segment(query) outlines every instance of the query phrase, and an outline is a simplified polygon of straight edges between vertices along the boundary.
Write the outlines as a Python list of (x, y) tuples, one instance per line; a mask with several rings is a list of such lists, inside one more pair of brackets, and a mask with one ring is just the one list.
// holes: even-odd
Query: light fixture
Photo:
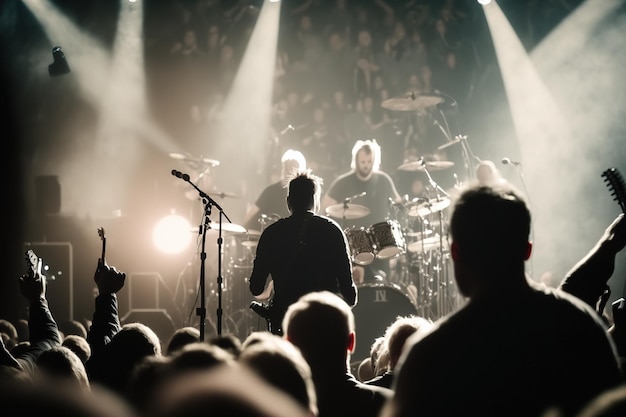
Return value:
[(51, 76), (56, 76), (66, 74), (70, 72), (69, 66), (63, 52), (60, 46), (56, 46), (52, 49), (52, 53), (54, 62), (48, 66), (48, 71)]
[(160, 252), (167, 254), (177, 254), (182, 252), (190, 245), (192, 238), (192, 228), (190, 223), (185, 217), (172, 213), (158, 221), (153, 230), (152, 237), (153, 243)]

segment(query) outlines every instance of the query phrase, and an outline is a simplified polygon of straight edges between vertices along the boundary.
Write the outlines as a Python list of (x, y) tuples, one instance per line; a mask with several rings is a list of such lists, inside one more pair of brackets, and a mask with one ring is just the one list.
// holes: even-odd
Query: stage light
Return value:
[(479, 4), (484, 5), (482, 6), (490, 4), (492, 0), (477, 0)]
[(63, 52), (60, 46), (55, 46), (52, 51), (54, 62), (48, 66), (48, 71), (51, 76), (56, 76), (66, 74), (70, 72), (69, 66)]
[(192, 226), (186, 218), (176, 214), (171, 214), (158, 221), (153, 230), (152, 237), (153, 242), (159, 251), (168, 254), (177, 254), (182, 252), (188, 247), (192, 240)]

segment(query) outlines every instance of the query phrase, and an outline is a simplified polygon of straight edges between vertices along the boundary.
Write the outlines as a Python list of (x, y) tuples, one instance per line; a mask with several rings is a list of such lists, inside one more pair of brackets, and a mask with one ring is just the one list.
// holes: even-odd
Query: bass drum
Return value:
[(392, 284), (375, 283), (373, 284), (365, 284), (358, 287), (358, 303), (352, 310), (355, 317), (356, 344), (351, 361), (361, 361), (369, 356), (371, 347), (376, 338), (383, 336), (388, 326), (393, 323), (398, 316), (417, 315), (417, 309), (400, 285)]

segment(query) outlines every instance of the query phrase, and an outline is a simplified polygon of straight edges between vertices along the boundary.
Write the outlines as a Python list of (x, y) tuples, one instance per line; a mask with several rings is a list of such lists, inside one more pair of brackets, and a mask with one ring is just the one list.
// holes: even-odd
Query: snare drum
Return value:
[(376, 253), (377, 257), (381, 259), (388, 259), (405, 252), (405, 242), (400, 224), (395, 220), (387, 220), (387, 221), (374, 224), (369, 227), (369, 232), (375, 245)]
[(363, 228), (352, 228), (345, 231), (350, 248), (352, 261), (359, 265), (369, 265), (375, 260), (375, 248), (368, 231)]

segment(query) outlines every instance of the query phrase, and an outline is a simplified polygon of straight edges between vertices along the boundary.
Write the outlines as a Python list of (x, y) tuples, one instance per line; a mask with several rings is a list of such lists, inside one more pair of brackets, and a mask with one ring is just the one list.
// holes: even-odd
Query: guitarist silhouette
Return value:
[(357, 289), (352, 277), (352, 269), (348, 242), (345, 234), (337, 222), (327, 217), (317, 215), (314, 211), (319, 207), (320, 189), (320, 179), (307, 171), (294, 174), (288, 185), (287, 205), (292, 215), (281, 219), (270, 225), (264, 230), (259, 239), (252, 272), (249, 282), (251, 294), (257, 297), (266, 290), (266, 284), (270, 275), (274, 286), (273, 297), (269, 303), (252, 302), (251, 308), (268, 322), (268, 330), (275, 334), (282, 335), (281, 321), (287, 308), (305, 294), (315, 291), (327, 290), (340, 295), (349, 305), (355, 306), (357, 297)]

